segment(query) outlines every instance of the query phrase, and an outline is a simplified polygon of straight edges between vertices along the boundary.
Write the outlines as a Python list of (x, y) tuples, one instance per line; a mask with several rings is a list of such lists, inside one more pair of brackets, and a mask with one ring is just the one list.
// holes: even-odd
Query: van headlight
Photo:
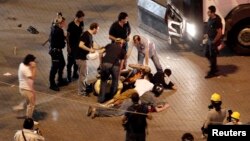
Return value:
[(186, 32), (193, 37), (195, 37), (197, 32), (196, 29), (196, 28), (195, 24), (192, 24), (187, 22), (186, 28)]

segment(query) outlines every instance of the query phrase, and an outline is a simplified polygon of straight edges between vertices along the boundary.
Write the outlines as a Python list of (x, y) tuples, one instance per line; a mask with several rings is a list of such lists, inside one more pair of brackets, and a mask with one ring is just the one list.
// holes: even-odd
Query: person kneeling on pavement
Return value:
[(33, 131), (34, 126), (34, 122), (32, 118), (26, 118), (24, 121), (23, 125), (23, 129), (21, 130), (19, 130), (15, 133), (14, 137), (14, 141), (45, 141), (45, 139), (41, 134), (41, 133), (38, 129), (34, 130)]

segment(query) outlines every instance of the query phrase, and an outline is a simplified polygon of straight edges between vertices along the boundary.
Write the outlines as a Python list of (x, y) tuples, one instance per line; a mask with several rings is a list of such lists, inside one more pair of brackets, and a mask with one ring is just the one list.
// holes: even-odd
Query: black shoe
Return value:
[(68, 81), (63, 79), (63, 80), (58, 81), (58, 84), (57, 84), (60, 88), (60, 86), (64, 86), (68, 85)]
[(50, 89), (56, 91), (60, 91), (59, 87), (57, 86), (50, 86)]
[(68, 83), (72, 82), (72, 80), (73, 79), (69, 78), (67, 79)]
[(208, 79), (214, 77), (218, 76), (214, 73), (208, 73), (205, 77), (205, 79)]
[(74, 74), (73, 77), (74, 79), (78, 79), (79, 77), (79, 75), (78, 74)]

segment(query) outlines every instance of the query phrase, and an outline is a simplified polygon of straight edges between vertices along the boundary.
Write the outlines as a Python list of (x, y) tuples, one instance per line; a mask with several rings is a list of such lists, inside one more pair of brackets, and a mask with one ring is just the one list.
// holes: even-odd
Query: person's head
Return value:
[(92, 34), (96, 34), (99, 30), (99, 24), (97, 23), (92, 23), (89, 28), (92, 32)]
[(213, 107), (214, 107), (216, 111), (220, 111), (222, 103), (221, 96), (217, 93), (213, 93), (211, 96), (211, 103)]
[(161, 83), (158, 83), (154, 84), (152, 91), (154, 93), (155, 97), (158, 97), (163, 93), (164, 89), (163, 85)]
[(140, 44), (141, 39), (139, 35), (134, 35), (133, 38), (133, 44), (136, 46)]
[(140, 98), (138, 93), (134, 93), (131, 95), (131, 99), (133, 103), (138, 103)]
[(57, 16), (54, 20), (54, 24), (59, 27), (62, 28), (65, 26), (66, 26), (66, 19), (63, 17), (61, 12), (59, 12), (58, 11)]
[(232, 122), (235, 123), (239, 122), (240, 118), (240, 113), (236, 111), (232, 113), (231, 118)]
[(171, 69), (167, 68), (164, 70), (164, 74), (168, 76), (169, 77), (172, 73)]
[(119, 13), (118, 17), (118, 21), (122, 23), (122, 24), (126, 24), (128, 21), (128, 14), (126, 12), (123, 12)]
[(27, 55), (26, 55), (23, 61), (23, 62), (25, 65), (29, 65), (29, 63), (35, 61), (36, 57), (34, 55), (30, 54), (29, 54)]
[(194, 138), (192, 134), (190, 133), (185, 133), (183, 134), (181, 139), (183, 140), (181, 141), (194, 141)]
[(82, 22), (84, 19), (85, 14), (84, 13), (82, 10), (81, 10), (77, 11), (77, 12), (75, 16), (78, 22)]
[(34, 122), (32, 118), (27, 118), (24, 120), (23, 127), (25, 129), (33, 129), (34, 125)]
[(207, 13), (208, 17), (212, 17), (215, 16), (216, 11), (216, 7), (212, 5), (208, 7), (208, 12)]

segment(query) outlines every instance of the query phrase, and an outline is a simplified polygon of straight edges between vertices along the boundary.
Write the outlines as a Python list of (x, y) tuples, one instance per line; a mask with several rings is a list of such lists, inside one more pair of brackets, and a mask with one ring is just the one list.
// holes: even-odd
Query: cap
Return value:
[(221, 101), (221, 97), (218, 93), (214, 93), (213, 95), (212, 93), (211, 99), (212, 101), (217, 102)]

